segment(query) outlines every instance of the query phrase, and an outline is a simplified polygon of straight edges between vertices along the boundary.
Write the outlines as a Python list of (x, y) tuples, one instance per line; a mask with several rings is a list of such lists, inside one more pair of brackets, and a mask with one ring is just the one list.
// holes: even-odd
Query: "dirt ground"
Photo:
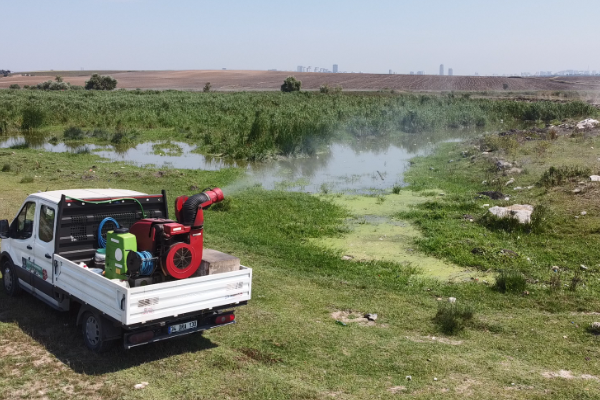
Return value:
[(65, 81), (82, 86), (93, 72), (106, 73), (118, 80), (118, 88), (133, 89), (153, 89), (164, 90), (169, 89), (197, 91), (202, 89), (207, 82), (211, 82), (212, 90), (225, 91), (279, 90), (281, 84), (286, 77), (293, 76), (302, 81), (302, 88), (306, 90), (317, 90), (321, 85), (340, 86), (347, 91), (362, 91), (388, 89), (400, 91), (501, 91), (505, 90), (516, 91), (576, 90), (581, 91), (600, 90), (600, 77), (511, 78), (507, 77), (413, 75), (362, 74), (356, 73), (302, 73), (282, 71), (189, 70), (191, 71), (58, 71), (34, 72), (34, 76), (22, 76), (20, 72), (8, 77), (0, 78), (0, 88), (8, 88), (10, 84), (33, 85), (48, 80), (52, 80), (57, 75), (63, 76)]

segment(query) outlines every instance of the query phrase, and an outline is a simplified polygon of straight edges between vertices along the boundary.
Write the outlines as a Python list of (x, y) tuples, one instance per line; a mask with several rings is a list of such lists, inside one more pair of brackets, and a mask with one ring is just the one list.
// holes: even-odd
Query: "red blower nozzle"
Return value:
[(221, 189), (217, 188), (208, 189), (201, 193), (192, 196), (188, 198), (187, 196), (181, 196), (176, 199), (175, 206), (177, 221), (185, 225), (196, 227), (202, 226), (203, 222), (203, 215), (198, 210), (206, 209), (213, 204), (221, 201), (224, 199), (224, 195)]

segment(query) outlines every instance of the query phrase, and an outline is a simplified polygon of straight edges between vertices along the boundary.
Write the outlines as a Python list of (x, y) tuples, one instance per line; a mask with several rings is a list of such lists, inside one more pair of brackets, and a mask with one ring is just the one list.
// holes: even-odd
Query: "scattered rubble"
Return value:
[(584, 120), (579, 122), (576, 126), (578, 130), (583, 130), (592, 129), (599, 125), (600, 123), (598, 120), (592, 119), (586, 119)]
[(514, 166), (511, 163), (500, 159), (496, 161), (496, 166), (498, 170), (505, 170), (510, 169)]
[(522, 169), (514, 167), (509, 169), (504, 172), (505, 175), (521, 174), (522, 173)]
[(533, 206), (525, 204), (525, 205), (516, 204), (511, 206), (505, 207), (495, 206), (490, 208), (489, 211), (492, 214), (500, 218), (514, 218), (523, 224), (531, 222), (531, 215), (534, 210)]
[(378, 316), (377, 314), (365, 314), (364, 316), (367, 320), (372, 321), (373, 321), (377, 320)]
[(142, 389), (146, 387), (146, 386), (150, 384), (147, 382), (142, 382), (133, 386), (135, 387), (133, 388), (138, 389)]

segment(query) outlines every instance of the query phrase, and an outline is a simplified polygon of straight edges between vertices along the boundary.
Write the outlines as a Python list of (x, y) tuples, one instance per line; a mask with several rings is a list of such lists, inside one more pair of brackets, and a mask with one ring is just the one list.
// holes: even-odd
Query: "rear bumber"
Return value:
[(225, 312), (217, 312), (206, 315), (200, 315), (181, 319), (171, 322), (163, 322), (149, 326), (144, 326), (125, 333), (123, 337), (123, 348), (128, 349), (147, 344), (200, 332), (222, 326), (229, 325), (236, 323), (234, 311), (227, 311)]
[(83, 268), (60, 256), (54, 255), (54, 285), (62, 290), (106, 315), (111, 320), (120, 322), (125, 329), (135, 329), (140, 326), (146, 326), (154, 322), (177, 319), (193, 314), (207, 315), (217, 310), (243, 304), (251, 299), (252, 269), (243, 266), (237, 271), (160, 283), (139, 287), (129, 288)]

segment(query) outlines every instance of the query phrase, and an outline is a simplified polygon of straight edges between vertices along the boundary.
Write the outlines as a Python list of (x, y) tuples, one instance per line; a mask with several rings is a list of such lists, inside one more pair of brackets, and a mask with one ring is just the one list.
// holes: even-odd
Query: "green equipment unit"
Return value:
[(137, 247), (136, 236), (128, 232), (128, 229), (117, 229), (114, 231), (108, 231), (106, 235), (106, 258), (105, 277), (109, 279), (115, 279), (128, 280), (126, 262), (129, 251), (137, 251)]

